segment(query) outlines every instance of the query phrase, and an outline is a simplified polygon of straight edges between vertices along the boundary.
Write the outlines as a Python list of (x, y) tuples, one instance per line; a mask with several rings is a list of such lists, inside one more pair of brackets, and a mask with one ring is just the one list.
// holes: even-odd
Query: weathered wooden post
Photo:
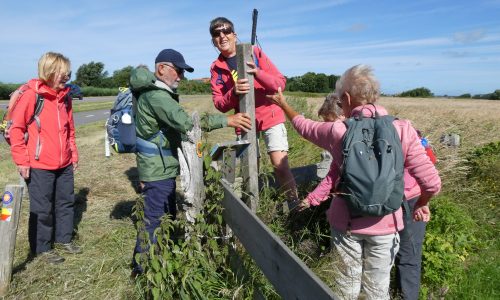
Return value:
[(184, 194), (184, 202), (183, 207), (186, 213), (187, 220), (194, 223), (196, 217), (202, 210), (205, 197), (203, 178), (203, 162), (201, 144), (202, 133), (200, 125), (200, 118), (197, 112), (193, 112), (192, 117), (194, 126), (192, 130), (187, 133), (187, 141), (182, 141), (181, 144), (182, 149), (178, 147), (178, 153), (180, 168), (180, 179)]
[(0, 237), (1, 241), (0, 246), (0, 298), (7, 294), (9, 288), (12, 272), (12, 268), (16, 239), (16, 235), (19, 221), (22, 199), (23, 187), (20, 185), (7, 185), (4, 192), (1, 200), (0, 221)]
[(249, 147), (242, 157), (241, 164), (244, 187), (243, 199), (254, 213), (257, 209), (259, 200), (258, 173), (257, 150), (257, 140), (255, 122), (255, 104), (254, 81), (254, 76), (247, 73), (248, 69), (246, 62), (253, 61), (252, 54), (252, 45), (247, 43), (237, 45), (237, 61), (238, 79), (248, 78), (250, 86), (250, 89), (248, 93), (240, 96), (240, 102), (239, 106), (240, 112), (245, 112), (249, 114), (252, 121), (252, 129), (248, 132), (242, 132), (242, 139), (250, 141)]

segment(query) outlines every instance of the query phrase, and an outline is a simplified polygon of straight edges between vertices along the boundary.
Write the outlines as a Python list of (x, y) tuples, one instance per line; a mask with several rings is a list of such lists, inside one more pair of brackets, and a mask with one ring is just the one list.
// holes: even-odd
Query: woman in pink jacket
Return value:
[[(260, 48), (254, 46), (254, 61), (246, 63), (250, 68), (248, 72), (254, 75), (255, 107), (255, 119), (257, 131), (263, 134), (268, 153), (278, 181), (286, 192), (289, 203), (297, 201), (297, 193), (295, 180), (290, 170), (288, 162), (288, 145), (286, 128), (284, 124), (286, 119), (282, 110), (266, 98), (266, 95), (276, 93), (279, 87), (284, 89), (286, 80), (276, 67)], [(224, 113), (233, 109), (239, 113), (239, 96), (249, 92), (250, 86), (247, 79), (237, 78), (236, 43), (237, 35), (234, 30), (234, 24), (225, 17), (219, 17), (211, 20), (209, 30), (212, 37), (212, 43), (221, 53), (210, 67), (211, 77), (212, 98), (215, 106), (218, 110)]]
[[(67, 253), (80, 253), (82, 249), (71, 242), (74, 227), (74, 172), (78, 164), (78, 153), (75, 141), (75, 132), (71, 99), (68, 95), (69, 89), (64, 85), (70, 80), (70, 60), (60, 53), (48, 52), (41, 57), (38, 63), (38, 72), (39, 78), (30, 80), (27, 84), (28, 88), (21, 94), (11, 113), (12, 119), (12, 125), (10, 131), (11, 153), (20, 175), (25, 179), (28, 187), (30, 200), (29, 234), (29, 241), (32, 254), (42, 256), (49, 263), (56, 264), (64, 262), (64, 258), (53, 250), (53, 246)], [(43, 106), (38, 116), (34, 119), (35, 104), (39, 99), (43, 99)], [(26, 142), (25, 134), (29, 135)]]
[[(398, 232), (404, 228), (402, 208), (391, 214), (380, 217), (371, 216), (351, 218), (346, 202), (340, 195), (336, 195), (332, 200), (327, 216), (332, 232), (332, 243), (339, 260), (334, 264), (338, 297), (345, 299), (357, 299), (361, 293), (368, 299), (389, 299), (390, 271), (399, 247), (399, 237)], [(331, 187), (335, 186), (340, 173), (340, 162), (342, 162), (342, 140), (347, 128), (342, 121), (330, 122), (318, 122), (306, 119), (293, 110), (286, 102), (281, 93), (269, 97), (282, 108), (298, 133), (308, 140), (332, 153), (333, 161), (329, 173), (317, 189), (301, 204), (306, 205), (305, 201), (322, 200), (330, 194)], [(408, 120), (395, 120), (393, 123), (401, 139), (405, 167), (417, 182), (421, 190), (421, 195), (412, 214), (415, 221), (428, 221), (430, 217), (428, 202), (432, 196), (439, 192), (441, 183), (438, 173), (422, 147), (416, 131)], [(346, 117), (362, 114), (369, 117), (374, 113), (372, 104), (376, 102), (380, 94), (379, 85), (369, 66), (357, 65), (347, 70), (336, 83), (336, 92), (339, 97), (342, 108)], [(388, 114), (384, 108), (376, 105), (379, 115)]]

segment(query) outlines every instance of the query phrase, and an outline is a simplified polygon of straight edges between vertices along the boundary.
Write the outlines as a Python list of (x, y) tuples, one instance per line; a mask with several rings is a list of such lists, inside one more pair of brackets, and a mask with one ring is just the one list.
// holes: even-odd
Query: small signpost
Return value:
[(12, 272), (12, 268), (16, 239), (16, 235), (18, 226), (22, 200), (23, 188), (21, 185), (7, 185), (1, 199), (0, 218), (0, 297), (4, 296), (8, 293)]

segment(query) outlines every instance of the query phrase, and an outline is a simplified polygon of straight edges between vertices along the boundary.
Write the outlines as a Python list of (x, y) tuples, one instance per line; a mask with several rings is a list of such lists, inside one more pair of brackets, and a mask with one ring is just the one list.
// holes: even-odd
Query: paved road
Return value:
[[(82, 125), (98, 121), (103, 121), (103, 127), (104, 125), (104, 121), (109, 115), (109, 109), (104, 109), (102, 110), (90, 111), (84, 112), (74, 113), (74, 117), (75, 125), (76, 126)], [(3, 135), (0, 134), (0, 143), (5, 141), (4, 140)]]
[[(74, 113), (75, 125), (76, 126), (82, 125), (102, 120), (104, 125), (104, 121), (109, 115), (109, 109), (105, 109), (101, 110), (91, 111), (84, 112)], [(116, 96), (108, 96), (104, 97), (84, 97), (83, 101), (88, 102), (93, 102), (114, 101), (116, 98)], [(0, 101), (0, 109), (6, 109), (8, 101)], [(181, 102), (188, 102), (193, 100), (188, 96), (186, 100), (182, 99)], [(4, 141), (3, 137), (0, 133), (0, 143)], [(73, 101), (77, 102), (80, 100), (75, 100)]]
[[(106, 96), (102, 97), (84, 97), (81, 101), (88, 102), (95, 102), (114, 101), (116, 98), (116, 96)], [(5, 110), (7, 106), (8, 102), (8, 100), (0, 100), (0, 109), (1, 109)], [(75, 103), (79, 103), (80, 101), (80, 100), (75, 99), (73, 100)]]

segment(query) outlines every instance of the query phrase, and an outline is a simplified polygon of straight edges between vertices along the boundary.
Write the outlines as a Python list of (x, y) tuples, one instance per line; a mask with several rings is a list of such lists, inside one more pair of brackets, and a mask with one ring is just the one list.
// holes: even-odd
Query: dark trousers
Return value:
[[(426, 222), (416, 222), (412, 219), (408, 220), (405, 217), (405, 226), (404, 230), (400, 231), (400, 248), (395, 260), (397, 288), (398, 293), (406, 300), (414, 300), (418, 299), (420, 289), (421, 275), (422, 248), (426, 227)], [(418, 196), (408, 201), (410, 209), (412, 215)]]
[(74, 177), (72, 163), (68, 166), (57, 170), (44, 170), (31, 168), (30, 173), (30, 178), (26, 180), (28, 188), (30, 200), (30, 210), (28, 234), (31, 252), (37, 254), (48, 251), (52, 248), (52, 242), (63, 243), (70, 243), (74, 227)]
[[(144, 196), (144, 215), (145, 229), (149, 236), (150, 241), (152, 244), (156, 243), (156, 239), (154, 236), (154, 230), (160, 226), (161, 219), (165, 214), (169, 214), (175, 221), (176, 211), (176, 183), (174, 178), (150, 182), (144, 182), (143, 194)], [(144, 241), (141, 240), (141, 232), (138, 232), (136, 240), (136, 244), (134, 250), (133, 261), (132, 263), (135, 271), (142, 272), (142, 269), (135, 259), (135, 254), (144, 252), (148, 249), (143, 249), (141, 246), (141, 241), (144, 246)]]

